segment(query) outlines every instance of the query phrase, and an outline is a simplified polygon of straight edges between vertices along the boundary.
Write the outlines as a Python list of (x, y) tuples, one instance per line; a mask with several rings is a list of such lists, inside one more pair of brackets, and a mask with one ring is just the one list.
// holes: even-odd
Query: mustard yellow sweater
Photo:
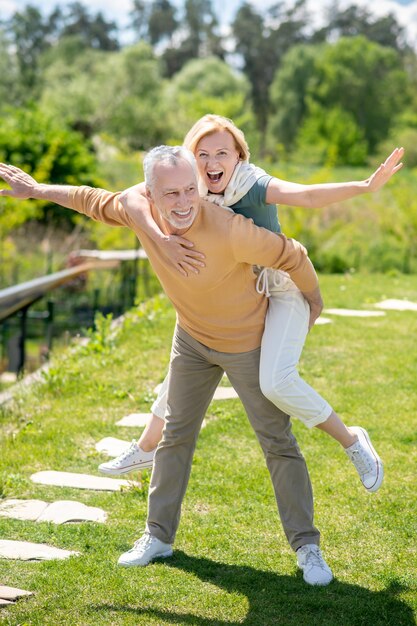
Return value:
[[(251, 265), (259, 265), (281, 269), (287, 272), (301, 291), (311, 292), (317, 285), (317, 276), (304, 248), (298, 242), (254, 225), (252, 221), (209, 202), (201, 201), (195, 220), (185, 235), (194, 243), (195, 248), (206, 255), (206, 267), (200, 269), (200, 273), (184, 277), (164, 259), (158, 246), (146, 235), (126, 212), (119, 201), (119, 194), (84, 186), (73, 189), (70, 200), (73, 209), (94, 219), (113, 226), (122, 225), (129, 227), (136, 233), (166, 293), (176, 310), (179, 326), (202, 344), (217, 351), (235, 353), (250, 351), (260, 346), (267, 306), (267, 298), (257, 293), (255, 287), (255, 275)], [(161, 230), (168, 235), (164, 222), (154, 209), (154, 218)]]

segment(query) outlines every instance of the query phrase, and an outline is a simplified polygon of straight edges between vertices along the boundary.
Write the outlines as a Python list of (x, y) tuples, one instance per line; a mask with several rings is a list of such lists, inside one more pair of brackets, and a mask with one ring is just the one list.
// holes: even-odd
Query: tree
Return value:
[(381, 45), (391, 47), (399, 51), (407, 49), (405, 38), (404, 28), (400, 26), (394, 15), (390, 14), (380, 17), (376, 17), (366, 8), (353, 5), (341, 10), (337, 2), (333, 2), (328, 9), (328, 22), (326, 26), (315, 33), (315, 40), (321, 40), (333, 41), (342, 37), (354, 37), (362, 35), (375, 42)]
[(223, 59), (225, 55), (220, 35), (218, 33), (218, 22), (213, 9), (211, 0), (185, 0), (184, 9), (184, 14), (181, 20), (181, 28), (180, 41), (179, 45), (171, 45), (165, 49), (162, 56), (165, 67), (165, 73), (169, 78), (179, 71), (188, 61), (198, 58), (207, 58), (211, 56), (216, 56)]
[(279, 67), (286, 52), (296, 44), (307, 40), (304, 31), (307, 21), (307, 15), (305, 11), (305, 0), (297, 0), (291, 8), (283, 8), (281, 4), (277, 4), (267, 11), (265, 16), (261, 16), (247, 1), (239, 8), (232, 26), (234, 36), (236, 41), (235, 50), (243, 59), (243, 70), (251, 83), (252, 98), (259, 129), (264, 145), (269, 112), (269, 89), (276, 71)]
[(23, 95), (19, 78), (19, 70), (16, 57), (12, 52), (9, 41), (4, 30), (0, 27), (0, 115), (4, 108), (12, 105), (16, 106), (20, 103)]
[[(96, 162), (92, 147), (80, 134), (68, 128), (62, 121), (50, 117), (34, 106), (27, 106), (23, 109), (11, 109), (2, 116), (0, 127), (0, 161), (12, 163), (30, 173), (40, 182), (78, 185), (83, 184), (96, 185), (100, 183), (96, 171)], [(14, 198), (6, 198), (1, 221), (3, 232), (7, 225), (13, 227), (25, 220), (36, 215), (54, 222), (68, 223), (73, 221), (72, 213), (58, 207), (39, 201), (18, 207)]]
[(166, 90), (166, 100), (170, 102), (171, 120), (171, 125), (175, 130), (173, 141), (181, 143), (185, 135), (198, 118), (208, 113), (215, 113), (231, 118), (249, 135), (247, 140), (255, 147), (258, 142), (255, 132), (255, 126), (250, 104), (250, 87), (246, 78), (242, 75), (232, 70), (227, 64), (216, 57), (210, 57), (206, 59), (196, 59), (188, 62), (174, 77)]
[[(341, 38), (334, 44), (324, 44), (320, 46), (298, 47), (289, 52), (275, 78), (271, 91), (275, 112), (271, 120), (270, 133), (275, 140), (284, 144), (288, 151), (299, 145), (312, 147), (310, 151), (322, 158), (328, 158), (334, 162), (355, 163), (363, 162), (367, 151), (373, 153), (379, 142), (387, 136), (391, 127), (406, 105), (409, 98), (408, 79), (403, 69), (400, 54), (393, 49), (381, 46), (362, 37)], [(342, 132), (345, 123), (347, 132)]]
[(176, 8), (167, 0), (155, 0), (152, 4), (148, 22), (149, 38), (152, 45), (158, 44), (166, 39), (172, 41), (173, 34), (178, 30), (179, 23), (176, 17)]
[(284, 149), (289, 152), (294, 148), (296, 139), (300, 126), (307, 112), (307, 100), (308, 86), (312, 76), (314, 75), (317, 58), (321, 52), (321, 47), (317, 45), (307, 45), (301, 44), (291, 48), (283, 58), (282, 63), (275, 76), (270, 90), (271, 106), (271, 111), (268, 129), (268, 134), (275, 144), (283, 145)]
[(14, 47), (22, 86), (32, 92), (36, 92), (35, 87), (39, 86), (39, 60), (40, 56), (50, 45), (50, 39), (51, 31), (49, 21), (45, 19), (37, 8), (28, 4), (21, 12), (16, 12), (7, 24), (10, 29), (12, 41)]
[(167, 128), (166, 115), (167, 104), (163, 97), (163, 85), (160, 70), (160, 65), (149, 45), (143, 42), (133, 46), (129, 46), (118, 52), (105, 52), (89, 49), (74, 58), (71, 64), (66, 62), (67, 47), (72, 48), (74, 40), (66, 40), (66, 46), (61, 45), (61, 55), (45, 70), (45, 86), (41, 99), (41, 107), (51, 115), (64, 120), (72, 127), (82, 131), (87, 138), (100, 133), (106, 133), (114, 137), (116, 141), (133, 149), (147, 149), (165, 137)]
[(101, 12), (91, 16), (86, 7), (79, 2), (73, 2), (67, 6), (66, 11), (62, 12), (58, 9), (54, 16), (55, 22), (61, 22), (59, 37), (78, 36), (85, 46), (90, 48), (110, 51), (119, 49), (119, 44), (116, 35), (118, 28), (115, 22), (106, 21)]
[(396, 51), (372, 42), (361, 36), (353, 38), (342, 38), (333, 45), (326, 45), (321, 55), (317, 58), (314, 75), (309, 83), (309, 98), (324, 108), (337, 106), (351, 114), (362, 131), (372, 153), (379, 142), (386, 137), (395, 119), (404, 108), (409, 98), (407, 76), (402, 67), (401, 57)]

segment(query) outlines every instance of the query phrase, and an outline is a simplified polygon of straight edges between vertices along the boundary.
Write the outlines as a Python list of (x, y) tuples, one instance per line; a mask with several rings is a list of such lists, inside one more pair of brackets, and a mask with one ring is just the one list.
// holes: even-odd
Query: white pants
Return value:
[[(332, 411), (331, 406), (311, 387), (298, 375), (297, 367), (307, 334), (310, 309), (308, 304), (298, 289), (285, 272), (277, 270), (266, 269), (261, 272), (256, 287), (269, 295), (269, 302), (261, 348), (260, 373), (260, 386), (263, 393), (273, 404), (292, 417), (296, 417), (310, 428), (327, 420)], [(162, 385), (157, 398), (151, 408), (153, 414), (164, 419), (167, 399), (167, 376)]]

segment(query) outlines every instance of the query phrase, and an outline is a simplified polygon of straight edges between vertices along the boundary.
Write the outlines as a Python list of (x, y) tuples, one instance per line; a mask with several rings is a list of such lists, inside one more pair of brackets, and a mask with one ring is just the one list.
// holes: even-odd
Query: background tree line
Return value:
[[(393, 16), (375, 17), (368, 10), (354, 5), (342, 10), (335, 1), (328, 5), (326, 24), (314, 29), (304, 0), (295, 0), (291, 6), (280, 2), (262, 13), (247, 1), (241, 4), (228, 28), (221, 27), (210, 0), (184, 0), (180, 7), (169, 0), (133, 0), (129, 26), (131, 43), (124, 44), (127, 35), (101, 13), (94, 13), (78, 1), (44, 14), (30, 4), (0, 24), (0, 159), (24, 167), (42, 181), (112, 185), (131, 184), (139, 171), (120, 156), (134, 154), (162, 142), (179, 143), (197, 118), (210, 111), (231, 117), (245, 131), (254, 157), (270, 164), (301, 163), (305, 169), (319, 163), (328, 167), (365, 165), (394, 145), (405, 145), (409, 165), (417, 165), (417, 52), (407, 45), (405, 32)], [(73, 225), (78, 217), (40, 203), (17, 204), (7, 199), (0, 214), (0, 239), (27, 219)], [(292, 223), (297, 231), (297, 218)]]

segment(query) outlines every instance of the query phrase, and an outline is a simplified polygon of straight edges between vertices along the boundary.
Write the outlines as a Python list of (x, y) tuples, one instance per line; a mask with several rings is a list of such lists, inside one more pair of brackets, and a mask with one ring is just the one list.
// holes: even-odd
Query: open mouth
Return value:
[(207, 172), (207, 176), (210, 181), (215, 183), (220, 181), (223, 175), (223, 172), (221, 171), (214, 171), (212, 172)]

